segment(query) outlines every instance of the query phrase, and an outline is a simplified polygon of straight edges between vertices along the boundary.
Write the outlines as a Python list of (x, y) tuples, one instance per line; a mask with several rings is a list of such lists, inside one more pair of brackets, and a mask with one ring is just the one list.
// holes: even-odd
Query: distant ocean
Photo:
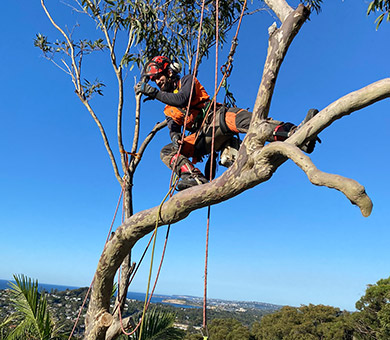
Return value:
[[(40, 290), (44, 289), (45, 291), (49, 292), (53, 289), (57, 289), (59, 291), (63, 291), (68, 289), (71, 290), (76, 289), (81, 287), (68, 286), (40, 283), (38, 285)], [(172, 298), (172, 296), (164, 295), (154, 295), (151, 300), (152, 303), (163, 303), (171, 305), (176, 307), (189, 308), (197, 308), (199, 307), (183, 305), (168, 303), (163, 302), (163, 300)], [(145, 301), (145, 293), (128, 292), (127, 298), (140, 301)], [(9, 280), (0, 280), (0, 290), (9, 288)]]
[[(41, 291), (41, 289), (43, 289), (49, 292), (53, 289), (53, 290), (56, 289), (60, 291), (63, 291), (67, 289), (71, 289), (70, 290), (79, 288), (80, 287), (67, 286), (48, 284), (43, 284), (39, 283), (38, 285)], [(1, 280), (0, 278), (0, 290), (2, 290), (8, 288), (9, 288), (9, 280)]]

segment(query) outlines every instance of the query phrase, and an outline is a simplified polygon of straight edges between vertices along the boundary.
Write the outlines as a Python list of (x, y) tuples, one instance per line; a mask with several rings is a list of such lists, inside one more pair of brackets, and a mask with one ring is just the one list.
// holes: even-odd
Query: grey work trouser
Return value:
[[(230, 117), (234, 117), (234, 124), (236, 128), (234, 132), (229, 128), (226, 119), (226, 110), (223, 106), (216, 112), (215, 123), (215, 128), (213, 122), (213, 114), (210, 114), (208, 118), (198, 134), (196, 140), (193, 145), (183, 146), (181, 153), (177, 156), (177, 160), (172, 161), (173, 157), (177, 155), (178, 149), (173, 143), (171, 143), (163, 147), (160, 153), (161, 160), (171, 169), (175, 163), (175, 172), (180, 175), (179, 169), (183, 164), (183, 162), (189, 161), (188, 158), (193, 157), (195, 161), (200, 160), (202, 157), (211, 153), (213, 137), (213, 129), (214, 131), (214, 150), (218, 152), (231, 137), (238, 132), (246, 133), (249, 127), (252, 115), (249, 111), (237, 108), (229, 108), (228, 111)], [(183, 142), (186, 143), (186, 138)]]

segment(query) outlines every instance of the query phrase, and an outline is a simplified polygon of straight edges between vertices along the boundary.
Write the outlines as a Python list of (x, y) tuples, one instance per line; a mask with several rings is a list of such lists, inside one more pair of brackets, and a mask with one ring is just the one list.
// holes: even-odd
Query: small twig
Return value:
[(62, 67), (56, 62), (55, 63), (54, 59), (44, 56), (46, 59), (50, 61), (57, 67), (65, 73), (69, 75), (70, 77), (71, 75), (72, 81), (75, 85), (74, 81), (74, 77), (69, 68), (69, 67), (63, 59), (60, 60), (65, 64), (68, 69), (69, 70), (67, 70)]
[[(86, 12), (82, 9), (83, 10), (80, 10), (68, 3), (64, 1), (59, 1), (66, 6), (70, 7), (71, 9), (77, 13), (84, 13)], [(77, 0), (73, 0), (78, 4), (81, 8), (81, 6)]]

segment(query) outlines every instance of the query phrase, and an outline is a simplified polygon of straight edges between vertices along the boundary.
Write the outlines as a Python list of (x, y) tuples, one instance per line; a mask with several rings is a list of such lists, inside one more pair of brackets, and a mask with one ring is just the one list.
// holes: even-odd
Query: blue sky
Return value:
[[(388, 195), (390, 103), (388, 99), (337, 121), (320, 135), (323, 143), (317, 146), (311, 158), (320, 170), (352, 178), (364, 185), (374, 204), (372, 215), (366, 219), (340, 192), (312, 185), (301, 171), (290, 161), (283, 165), (269, 181), (230, 200), (212, 207), (209, 258), (209, 296), (215, 298), (258, 301), (298, 306), (302, 304), (324, 304), (352, 310), (356, 301), (364, 294), (366, 286), (390, 275)], [(74, 93), (71, 82), (64, 73), (42, 57), (39, 50), (33, 47), (33, 37), (40, 31), (53, 40), (58, 37), (37, 1), (7, 1), (3, 8), (1, 53), (0, 113), (2, 128), (0, 144), (3, 161), (0, 170), (0, 225), (2, 229), (0, 241), (0, 279), (10, 279), (14, 273), (23, 273), (42, 282), (75, 286), (89, 286), (111, 222), (120, 191), (96, 126)], [(327, 0), (320, 15), (313, 14), (291, 46), (280, 72), (271, 109), (271, 116), (277, 119), (299, 123), (311, 107), (322, 109), (345, 94), (389, 76), (390, 24), (385, 22), (376, 32), (373, 16), (366, 17), (367, 0)], [(202, 295), (206, 221), (207, 209), (202, 209), (191, 214), (186, 220), (172, 226), (167, 253), (157, 291), (162, 294)], [(244, 19), (230, 83), (239, 106), (253, 108), (267, 49), (267, 28), (276, 19), (265, 12)], [(170, 172), (159, 159), (159, 149), (170, 141), (167, 131), (161, 131), (151, 144), (135, 176), (135, 212), (158, 205), (168, 189)], [(106, 83), (105, 96), (92, 101), (105, 125), (113, 147), (117, 151), (115, 132), (116, 85), (105, 54), (86, 60), (85, 72), (92, 80), (97, 77)], [(142, 136), (146, 135), (156, 122), (163, 119), (163, 103), (147, 102), (142, 107)], [(127, 76), (125, 131), (129, 146), (134, 107), (133, 90), (135, 71)], [(66, 6), (48, 1), (58, 23), (72, 26), (75, 19)], [(199, 79), (211, 93), (214, 82), (213, 58), (201, 65)], [(137, 292), (146, 291), (148, 259), (130, 289)], [(146, 241), (142, 240), (134, 249), (134, 261), (138, 261)], [(165, 226), (159, 230), (157, 254), (161, 252), (165, 231)], [(88, 33), (95, 34), (94, 28), (88, 27)]]

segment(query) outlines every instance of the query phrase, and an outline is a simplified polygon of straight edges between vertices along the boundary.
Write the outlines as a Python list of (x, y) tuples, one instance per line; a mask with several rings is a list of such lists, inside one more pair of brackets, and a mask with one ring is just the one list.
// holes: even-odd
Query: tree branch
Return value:
[(72, 80), (76, 88), (76, 91), (80, 93), (81, 95), (82, 91), (82, 88), (80, 78), (80, 74), (78, 71), (75, 59), (74, 51), (74, 47), (73, 44), (68, 36), (55, 22), (52, 18), (46, 7), (44, 3), (44, 0), (41, 0), (41, 5), (43, 8), (47, 16), (52, 24), (65, 38), (71, 51), (71, 55), (72, 67), (75, 73), (75, 78), (72, 73)]
[(314, 185), (320, 186), (324, 186), (335, 189), (341, 192), (350, 200), (352, 204), (357, 205), (360, 209), (363, 216), (368, 217), (372, 210), (372, 203), (365, 191), (365, 188), (357, 182), (351, 179), (338, 175), (326, 173), (318, 170), (312, 162), (310, 158), (306, 155), (297, 147), (288, 143), (280, 142), (273, 142), (264, 147), (262, 151), (263, 156), (270, 159), (276, 154), (282, 155), (290, 159), (303, 170)]
[(79, 98), (87, 109), (97, 125), (101, 134), (104, 144), (108, 153), (113, 167), (114, 173), (119, 183), (122, 185), (123, 181), (119, 172), (115, 158), (109, 143), (108, 138), (105, 132), (104, 128), (102, 124), (91, 107), (88, 101), (80, 95), (78, 94)]
[[(282, 26), (278, 29), (274, 26), (274, 30), (270, 33), (267, 55), (261, 82), (253, 109), (253, 115), (259, 119), (265, 119), (268, 117), (268, 113), (279, 70), (289, 47), (291, 43), (303, 24), (309, 16), (310, 12), (306, 7), (300, 4), (297, 9), (289, 14), (282, 22)], [(280, 2), (275, 0), (269, 2), (276, 3)]]
[(356, 111), (371, 105), (379, 101), (390, 97), (390, 78), (385, 78), (358, 90), (350, 93), (332, 103), (322, 110), (286, 141), (290, 142), (300, 147), (303, 143), (317, 135), (327, 127), (337, 120)]
[[(106, 40), (107, 45), (110, 52), (110, 59), (116, 75), (118, 83), (118, 95), (117, 118), (117, 131), (118, 145), (120, 150), (124, 150), (122, 134), (122, 124), (123, 104), (124, 100), (123, 89), (122, 66), (117, 64), (115, 52), (115, 43), (116, 35), (118, 28), (115, 26), (113, 38), (111, 41), (107, 27), (104, 22), (100, 14), (96, 14), (100, 25)], [(125, 154), (121, 151), (120, 158), (121, 156), (122, 169), (125, 174), (127, 170), (126, 158)], [(90, 0), (86, 0), (91, 9), (95, 6)], [(122, 185), (122, 179), (116, 174), (116, 176), (120, 184)], [(111, 153), (110, 156), (111, 159)]]
[(282, 23), (286, 20), (286, 19), (293, 11), (293, 10), (288, 4), (285, 0), (264, 0), (265, 2), (268, 6), (277, 16)]
[(135, 119), (134, 134), (133, 138), (133, 142), (131, 150), (131, 153), (135, 153), (137, 150), (139, 138), (140, 122), (141, 99), (141, 94), (137, 95), (136, 96), (136, 102)]
[(129, 168), (130, 173), (134, 173), (134, 172), (140, 161), (144, 152), (145, 152), (146, 148), (149, 144), (158, 131), (159, 131), (168, 125), (166, 120), (162, 121), (164, 122), (158, 123), (156, 124), (152, 130), (146, 137), (140, 147), (137, 153), (137, 157), (132, 156), (132, 157)]

